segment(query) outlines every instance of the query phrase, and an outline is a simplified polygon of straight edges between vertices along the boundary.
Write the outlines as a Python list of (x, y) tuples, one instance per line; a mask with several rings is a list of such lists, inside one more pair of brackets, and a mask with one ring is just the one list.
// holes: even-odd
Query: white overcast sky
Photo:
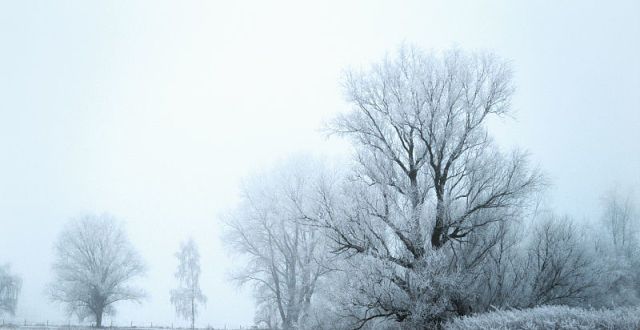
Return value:
[(502, 146), (528, 149), (554, 185), (549, 194), (555, 210), (582, 218), (597, 217), (599, 195), (614, 183), (640, 185), (640, 1), (320, 1), (316, 2), (228, 1), (0, 1), (0, 263), (8, 262), (24, 280), (16, 320), (67, 321), (62, 309), (49, 303), (43, 292), (51, 276), (52, 244), (66, 220), (81, 213), (108, 211), (125, 221), (130, 237), (150, 267), (148, 276), (141, 283), (150, 296), (142, 305), (121, 305), (115, 323), (186, 324), (176, 319), (167, 293), (174, 285), (175, 253), (180, 241), (192, 235), (201, 247), (203, 287), (210, 300), (198, 323), (202, 326), (251, 325), (254, 309), (249, 290), (238, 290), (225, 280), (233, 262), (221, 246), (218, 216), (235, 205), (240, 181), (246, 176), (294, 152), (337, 153), (344, 149), (340, 141), (327, 140), (317, 131), (324, 121), (346, 108), (339, 85), (340, 72), (346, 67), (364, 65), (380, 58), (404, 42), (435, 51), (451, 47), (490, 50), (512, 61), (517, 89), (513, 104), (518, 117), (495, 124), (494, 135)]

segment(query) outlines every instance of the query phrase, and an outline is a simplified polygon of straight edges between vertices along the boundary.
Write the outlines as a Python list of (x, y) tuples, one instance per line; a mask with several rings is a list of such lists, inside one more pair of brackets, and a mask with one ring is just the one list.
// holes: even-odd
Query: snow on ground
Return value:
[(444, 328), (452, 330), (481, 329), (594, 329), (640, 329), (640, 307), (622, 308), (611, 310), (592, 310), (562, 306), (543, 306), (530, 309), (520, 310), (503, 310), (480, 314), (456, 319), (448, 323)]

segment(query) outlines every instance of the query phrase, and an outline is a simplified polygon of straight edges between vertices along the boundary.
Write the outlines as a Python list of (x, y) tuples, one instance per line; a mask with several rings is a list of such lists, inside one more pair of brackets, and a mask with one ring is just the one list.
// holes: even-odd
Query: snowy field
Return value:
[(630, 308), (621, 308), (613, 310), (590, 310), (560, 306), (544, 306), (525, 310), (509, 310), (480, 314), (473, 316), (455, 319), (444, 328), (454, 330), (479, 329), (579, 329), (640, 329), (640, 307)]
[[(53, 325), (39, 324), (29, 325), (5, 324), (0, 325), (0, 329), (5, 330), (88, 330), (95, 329), (95, 327), (84, 325)], [(166, 326), (159, 326), (151, 327), (147, 326), (133, 327), (124, 327), (110, 326), (106, 325), (103, 329), (132, 330), (165, 330), (169, 329), (182, 330), (186, 330), (191, 328), (185, 328)], [(244, 327), (236, 328), (226, 327), (220, 328), (207, 327), (203, 328), (196, 328), (196, 330), (245, 330), (249, 329), (258, 330), (261, 328), (253, 327)]]

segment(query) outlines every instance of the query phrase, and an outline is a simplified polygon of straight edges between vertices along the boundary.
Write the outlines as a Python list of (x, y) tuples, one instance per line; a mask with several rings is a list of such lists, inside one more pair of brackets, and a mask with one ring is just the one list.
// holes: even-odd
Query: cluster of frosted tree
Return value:
[[(355, 150), (355, 163), (343, 169), (314, 164), (311, 160), (292, 162), (259, 177), (246, 187), (239, 207), (228, 218), (228, 240), (232, 249), (246, 258), (246, 267), (238, 269), (236, 280), (253, 285), (259, 308), (255, 320), (271, 328), (374, 328), (378, 327), (431, 328), (452, 317), (506, 307), (524, 308), (548, 304), (585, 305), (615, 305), (637, 303), (638, 277), (636, 217), (630, 203), (622, 205), (616, 197), (607, 203), (603, 226), (592, 233), (572, 222), (570, 218), (535, 212), (535, 197), (544, 186), (542, 175), (528, 163), (526, 155), (518, 151), (502, 152), (488, 135), (487, 121), (508, 114), (514, 89), (509, 65), (493, 55), (451, 51), (432, 55), (413, 48), (401, 48), (397, 55), (365, 70), (352, 70), (345, 75), (344, 90), (352, 109), (331, 122), (330, 132), (349, 138)], [(591, 234), (599, 238), (594, 246)]]
[[(69, 315), (76, 315), (80, 320), (89, 319), (95, 322), (95, 327), (102, 327), (103, 316), (115, 314), (115, 305), (122, 301), (140, 302), (145, 296), (145, 291), (135, 286), (135, 281), (145, 274), (146, 268), (141, 258), (129, 240), (122, 224), (113, 217), (107, 214), (98, 215), (86, 214), (69, 222), (59, 236), (55, 246), (55, 259), (52, 269), (55, 277), (50, 285), (49, 294), (52, 301), (61, 303), (65, 306)], [(176, 256), (180, 260), (176, 276), (180, 286), (171, 292), (171, 302), (176, 308), (177, 314), (189, 320), (193, 329), (199, 305), (207, 300), (200, 290), (199, 284), (200, 268), (198, 251), (194, 241), (190, 240), (182, 244)], [(6, 283), (13, 284), (5, 287), (6, 268), (0, 268), (0, 311), (6, 310), (13, 312), (15, 305), (15, 296), (21, 282), (9, 277)]]

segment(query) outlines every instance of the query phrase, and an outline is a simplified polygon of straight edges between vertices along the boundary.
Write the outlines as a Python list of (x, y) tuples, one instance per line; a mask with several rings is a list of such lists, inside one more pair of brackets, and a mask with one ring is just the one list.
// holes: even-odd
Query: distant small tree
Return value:
[(195, 319), (198, 313), (198, 304), (205, 304), (207, 299), (200, 289), (199, 279), (201, 271), (200, 266), (200, 258), (197, 246), (192, 238), (187, 241), (182, 243), (180, 249), (175, 255), (179, 259), (179, 264), (175, 276), (179, 283), (178, 288), (171, 291), (171, 296), (170, 301), (175, 307), (177, 314), (191, 322), (191, 328), (195, 329)]
[(602, 196), (602, 214), (600, 220), (600, 226), (595, 236), (598, 250), (602, 255), (601, 260), (602, 268), (606, 270), (607, 275), (603, 288), (604, 293), (600, 296), (603, 304), (608, 306), (633, 305), (640, 304), (640, 214), (632, 190), (622, 189), (622, 187), (613, 187)]
[(610, 189), (602, 198), (603, 208), (603, 213), (601, 217), (601, 222), (604, 228), (603, 235), (609, 241), (614, 254), (621, 256), (634, 256), (638, 250), (640, 243), (640, 218), (637, 213), (633, 198), (633, 194), (629, 192), (625, 194), (618, 189)]
[(143, 291), (130, 285), (131, 280), (143, 275), (145, 271), (145, 267), (140, 257), (128, 239), (122, 225), (111, 216), (104, 214), (102, 215), (85, 215), (70, 222), (61, 233), (55, 246), (55, 260), (53, 266), (55, 277), (50, 289), (50, 295), (52, 300), (66, 305), (69, 314), (76, 314), (80, 320), (90, 317), (94, 318), (97, 327), (102, 327), (103, 314), (111, 314), (115, 312), (113, 306), (116, 302), (129, 300), (138, 301), (144, 296)]
[(11, 274), (9, 265), (2, 265), (0, 268), (0, 316), (4, 313), (8, 313), (14, 315), (17, 304), (19, 294), (21, 287), (21, 280), (18, 276)]

